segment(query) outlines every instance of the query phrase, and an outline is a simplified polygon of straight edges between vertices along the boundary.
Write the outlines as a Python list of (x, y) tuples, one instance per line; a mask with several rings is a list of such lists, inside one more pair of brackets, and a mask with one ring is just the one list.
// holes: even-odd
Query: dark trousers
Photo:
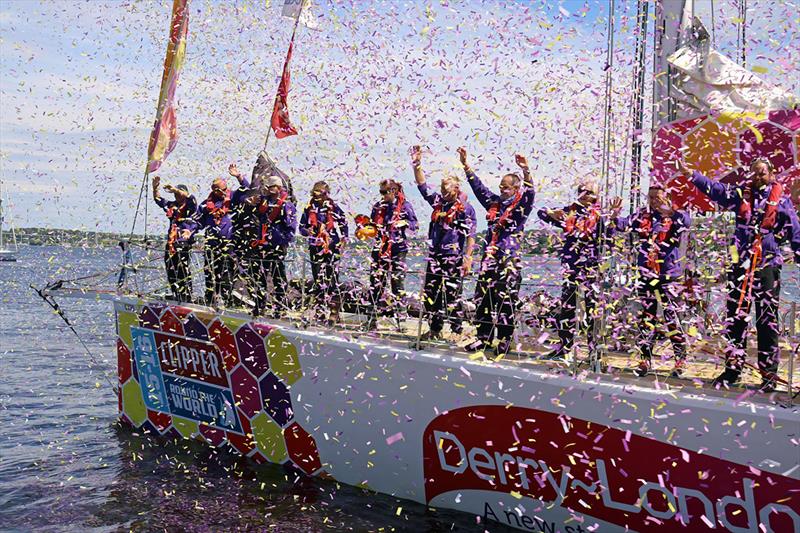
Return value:
[(335, 253), (315, 253), (312, 249), (310, 252), (311, 270), (313, 281), (313, 286), (312, 290), (315, 298), (315, 303), (318, 309), (328, 309), (334, 311), (338, 311), (339, 305), (339, 294), (338, 267), (340, 255)]
[[(561, 307), (558, 319), (558, 333), (560, 341), (559, 351), (566, 352), (572, 348), (577, 328), (586, 333), (590, 350), (594, 349), (594, 330), (595, 298), (593, 285), (597, 278), (596, 268), (588, 267), (569, 269), (565, 272), (562, 284)], [(580, 324), (576, 324), (578, 290), (582, 290), (585, 310), (584, 318)]]
[(727, 305), (726, 334), (731, 345), (726, 352), (726, 367), (741, 371), (746, 358), (747, 332), (748, 319), (753, 301), (755, 305), (758, 355), (758, 368), (763, 373), (776, 373), (778, 369), (779, 355), (779, 336), (778, 321), (781, 267), (767, 267), (754, 271), (752, 292), (749, 298), (746, 292), (739, 306), (743, 282), (746, 272), (745, 268), (735, 267), (728, 275), (727, 288), (728, 292)]
[(404, 283), (406, 272), (406, 252), (399, 252), (387, 258), (376, 251), (372, 251), (372, 265), (370, 275), (371, 298), (372, 302), (370, 313), (372, 317), (376, 316), (378, 304), (383, 301), (383, 297), (388, 280), (389, 290), (389, 297), (385, 302), (393, 315), (398, 302), (404, 297)]
[(428, 259), (424, 284), (424, 305), (430, 321), (430, 330), (435, 333), (440, 333), (447, 317), (453, 328), (457, 330), (461, 327), (462, 317), (459, 307), (463, 286), (463, 280), (461, 271), (462, 261), (462, 256), (444, 256), (431, 254)]
[(230, 240), (210, 237), (206, 240), (204, 251), (205, 301), (207, 305), (213, 305), (215, 296), (221, 297), (226, 304), (230, 304), (233, 278), (235, 274), (232, 253), (232, 244)]
[(667, 328), (667, 336), (671, 342), (676, 360), (683, 360), (686, 356), (686, 339), (681, 326), (678, 310), (680, 299), (674, 283), (669, 280), (644, 278), (639, 281), (637, 289), (642, 309), (639, 321), (639, 343), (642, 359), (651, 359), (656, 336), (656, 329), (658, 302), (661, 302), (664, 318)]
[(170, 253), (168, 244), (165, 250), (165, 268), (169, 285), (176, 300), (183, 302), (191, 302), (192, 292), (192, 285), (190, 265), (191, 255), (191, 243), (174, 243), (175, 253)]
[(513, 335), (515, 324), (515, 314), (518, 302), (518, 295), (521, 282), (521, 271), (518, 258), (503, 257), (498, 260), (491, 258), (484, 258), (480, 274), (476, 285), (475, 298), (477, 305), (475, 316), (477, 324), (477, 338), (486, 343), (490, 343), (495, 335), (500, 341), (510, 341)]
[(267, 304), (268, 284), (271, 278), (273, 287), (272, 300), (272, 311), (275, 316), (281, 316), (287, 308), (286, 295), (287, 278), (285, 265), (286, 247), (280, 247), (270, 248), (266, 247), (260, 247), (255, 250), (251, 250), (248, 257), (248, 269), (250, 285), (250, 291), (255, 303), (253, 313), (257, 315), (262, 313)]

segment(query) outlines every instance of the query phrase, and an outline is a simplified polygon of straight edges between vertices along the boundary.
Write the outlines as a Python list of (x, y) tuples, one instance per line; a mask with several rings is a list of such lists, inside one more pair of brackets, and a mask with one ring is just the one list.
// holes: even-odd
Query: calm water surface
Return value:
[[(249, 530), (307, 531), (328, 530), (381, 531), (481, 531), (485, 528), (473, 516), (444, 510), (431, 511), (420, 505), (317, 479), (299, 479), (275, 465), (256, 466), (199, 443), (158, 442), (116, 427), (117, 401), (105, 378), (116, 379), (114, 322), (111, 303), (60, 299), (96, 359), (92, 361), (62, 321), (28, 288), (54, 278), (69, 278), (111, 268), (118, 264), (118, 250), (56, 247), (22, 247), (19, 263), (0, 264), (0, 530), (18, 531), (39, 530), (49, 531), (186, 530), (192, 531)], [(789, 266), (784, 276), (784, 299), (797, 299), (797, 269)], [(542, 271), (557, 271), (557, 261), (543, 261)], [(415, 290), (417, 283), (410, 275), (408, 290)], [(503, 531), (503, 527), (490, 523), (490, 531)], [(558, 292), (556, 283), (547, 292)], [(363, 263), (355, 269), (365, 272)]]
[[(255, 466), (199, 443), (158, 442), (116, 427), (117, 401), (103, 375), (116, 376), (114, 323), (111, 303), (61, 299), (63, 306), (97, 359), (93, 363), (64, 324), (29, 287), (31, 283), (41, 286), (44, 280), (80, 275), (115, 266), (118, 262), (117, 251), (55, 247), (22, 247), (19, 263), (0, 264), (0, 531), (75, 531), (166, 530), (211, 531), (244, 530), (312, 531), (328, 530), (379, 531), (483, 531), (474, 516), (445, 510), (431, 511), (420, 505), (326, 481), (311, 479), (296, 480), (295, 475), (273, 465)], [(504, 530), (500, 526), (490, 525), (492, 531)]]

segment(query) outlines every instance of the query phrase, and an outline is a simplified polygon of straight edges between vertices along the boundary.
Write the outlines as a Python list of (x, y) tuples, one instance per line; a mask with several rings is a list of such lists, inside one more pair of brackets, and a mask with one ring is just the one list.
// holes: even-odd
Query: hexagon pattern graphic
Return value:
[(678, 175), (675, 164), (682, 154), (687, 166), (724, 183), (742, 183), (746, 176), (746, 169), (752, 161), (758, 158), (767, 158), (773, 163), (778, 181), (787, 188), (787, 193), (798, 189), (797, 181), (800, 177), (800, 109), (773, 111), (758, 118), (724, 115), (707, 115), (663, 125), (657, 132), (653, 142), (652, 162), (653, 170), (652, 180), (673, 185), (673, 199), (678, 206), (691, 204), (703, 211), (714, 211), (714, 205), (682, 176)]
[[(118, 365), (120, 421), (145, 431), (168, 436), (202, 440), (215, 448), (228, 443), (232, 449), (258, 463), (269, 462), (284, 464), (288, 461), (308, 475), (324, 473), (315, 440), (294, 418), (290, 387), (303, 376), (297, 349), (281, 332), (271, 326), (230, 317), (221, 317), (206, 313), (194, 313), (190, 308), (141, 303), (137, 312), (118, 311), (117, 361)], [(219, 351), (234, 406), (214, 406), (212, 414), (227, 410), (222, 420), (229, 420), (233, 414), (242, 427), (202, 421), (186, 414), (167, 414), (164, 407), (151, 408), (143, 396), (138, 367), (134, 358), (132, 326), (153, 331), (153, 335), (164, 333), (186, 337), (189, 342), (213, 343)], [(144, 376), (151, 380), (153, 371), (144, 366), (142, 370)], [(188, 361), (192, 360), (193, 351), (182, 352)], [(202, 376), (193, 374), (193, 378), (202, 381)]]

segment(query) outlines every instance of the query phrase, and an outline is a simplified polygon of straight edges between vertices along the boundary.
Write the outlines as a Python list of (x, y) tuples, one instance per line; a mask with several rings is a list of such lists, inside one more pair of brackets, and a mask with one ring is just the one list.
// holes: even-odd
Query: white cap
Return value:
[(283, 181), (280, 176), (274, 175), (273, 175), (269, 177), (264, 181), (264, 186), (268, 188), (268, 187), (277, 186), (283, 186)]

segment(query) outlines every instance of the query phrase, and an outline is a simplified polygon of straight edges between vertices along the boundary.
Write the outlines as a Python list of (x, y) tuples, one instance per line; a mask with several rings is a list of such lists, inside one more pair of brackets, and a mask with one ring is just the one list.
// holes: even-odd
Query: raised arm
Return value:
[(688, 179), (706, 196), (725, 210), (731, 210), (736, 209), (736, 201), (739, 195), (736, 187), (732, 187), (712, 180), (695, 170)]
[(154, 176), (152, 180), (153, 198), (156, 204), (160, 207), (165, 210), (167, 209), (166, 205), (167, 203), (160, 195), (160, 176)]
[(465, 148), (459, 146), (458, 151), (460, 160), (466, 174), (467, 180), (478, 200), (484, 208), (488, 209), (499, 200), (499, 196), (491, 192), (482, 182), (473, 171), (469, 165), (467, 159), (467, 153)]
[(549, 209), (543, 208), (538, 210), (537, 215), (539, 219), (549, 224), (559, 228), (563, 229), (564, 225), (564, 221), (565, 215), (564, 210), (560, 209), (551, 210)]
[(515, 154), (515, 161), (522, 171), (523, 177), (523, 184), (524, 190), (522, 194), (521, 204), (526, 215), (527, 216), (532, 209), (535, 197), (535, 188), (530, 174), (527, 160), (523, 154)]
[(231, 176), (237, 179), (240, 188), (250, 188), (250, 183), (241, 173), (238, 169), (237, 165), (234, 163), (230, 163), (228, 171)]
[(411, 148), (411, 162), (417, 187), (423, 198), (428, 203), (433, 206), (437, 200), (435, 192), (432, 192), (426, 181), (421, 165), (422, 151), (420, 146), (416, 145)]

